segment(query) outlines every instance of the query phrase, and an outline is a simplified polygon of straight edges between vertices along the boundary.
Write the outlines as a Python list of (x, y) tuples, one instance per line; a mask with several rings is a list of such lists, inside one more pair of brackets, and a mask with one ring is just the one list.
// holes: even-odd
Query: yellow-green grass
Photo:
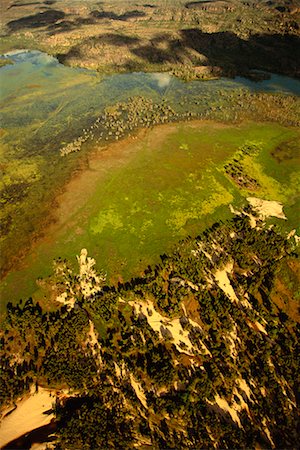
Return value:
[[(72, 207), (68, 204), (60, 206), (61, 215), (58, 226), (37, 245), (33, 249), (24, 261), (24, 267), (18, 271), (12, 271), (3, 282), (1, 289), (2, 305), (34, 294), (35, 298), (41, 298), (45, 293), (37, 289), (35, 279), (51, 274), (53, 259), (60, 257), (69, 259), (76, 265), (75, 257), (84, 246), (96, 260), (98, 268), (107, 272), (109, 281), (126, 280), (141, 273), (148, 265), (157, 263), (161, 254), (170, 251), (179, 240), (189, 235), (196, 235), (215, 222), (230, 217), (229, 203), (239, 206), (247, 204), (245, 198), (250, 195), (272, 200), (282, 201), (287, 207), (286, 214), (295, 222), (293, 206), (297, 198), (296, 174), (297, 165), (289, 160), (278, 162), (270, 153), (282, 143), (299, 138), (299, 131), (274, 124), (245, 123), (238, 125), (226, 125), (197, 121), (199, 122), (163, 126), (147, 132), (141, 141), (119, 144), (117, 152), (108, 148), (102, 162), (94, 168), (91, 160), (92, 171), (86, 171), (69, 187), (77, 200)], [(227, 177), (223, 169), (225, 162), (231, 159), (241, 146), (249, 141), (260, 143), (259, 155), (245, 158), (245, 168), (251, 176), (256, 176), (260, 186), (257, 192), (243, 190)], [(95, 182), (89, 183), (91, 176)], [(135, 150), (126, 151), (128, 147)]]

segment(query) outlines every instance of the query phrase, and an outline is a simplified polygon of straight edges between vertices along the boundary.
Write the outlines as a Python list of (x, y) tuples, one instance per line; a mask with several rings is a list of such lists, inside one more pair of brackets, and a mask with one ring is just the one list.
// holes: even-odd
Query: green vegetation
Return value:
[[(111, 146), (112, 158), (104, 151), (98, 158), (89, 160), (90, 168), (83, 172), (62, 205), (63, 215), (50, 237), (42, 241), (26, 259), (26, 268), (10, 274), (3, 283), (1, 294), (4, 301), (12, 301), (10, 294), (14, 285), (14, 299), (35, 294), (35, 298), (41, 300), (46, 294), (42, 288), (37, 291), (35, 279), (51, 274), (51, 261), (60, 256), (71, 260), (84, 247), (91, 251), (112, 282), (129, 279), (138, 274), (150, 263), (156, 262), (160, 253), (171, 251), (173, 245), (180, 239), (197, 233), (221, 218), (230, 218), (229, 204), (239, 205), (243, 203), (243, 198), (253, 195), (267, 199), (282, 201), (289, 209), (288, 217), (296, 219), (297, 213), (293, 208), (298, 189), (296, 183), (291, 182), (297, 175), (297, 165), (287, 161), (289, 178), (284, 177), (285, 162), (278, 163), (271, 154), (277, 147), (288, 141), (298, 139), (299, 131), (274, 124), (243, 123), (234, 127), (210, 122), (193, 122), (163, 127), (150, 131), (141, 139), (118, 144), (115, 151)], [(260, 187), (255, 191), (239, 187), (224, 174), (223, 166), (240, 155), (240, 149), (249, 142), (259, 143), (258, 155), (244, 155), (243, 160), (248, 161), (247, 174), (258, 181)], [(71, 197), (77, 200), (69, 205)], [(273, 167), (270, 174), (268, 167)]]
[[(69, 386), (77, 391), (67, 399), (56, 401), (57, 437), (56, 448), (94, 448), (109, 443), (109, 448), (127, 449), (147, 443), (154, 448), (182, 448), (209, 447), (214, 444), (228, 448), (261, 447), (293, 448), (297, 438), (297, 388), (299, 327), (293, 318), (293, 311), (272, 303), (274, 284), (281, 273), (287, 288), (294, 278), (283, 268), (299, 266), (294, 240), (282, 237), (276, 228), (266, 228), (257, 217), (259, 228), (250, 228), (248, 217), (243, 215), (222, 223), (216, 223), (195, 239), (189, 238), (179, 243), (172, 254), (162, 256), (160, 263), (146, 269), (144, 275), (116, 287), (104, 286), (98, 293), (88, 296), (82, 294), (78, 276), (72, 274), (64, 264), (67, 284), (63, 285), (61, 275), (54, 274), (51, 281), (60, 293), (71, 284), (75, 293), (75, 307), (58, 306), (50, 313), (31, 300), (8, 306), (1, 341), (1, 400), (7, 404), (29, 389), (31, 383), (59, 388)], [(217, 272), (225, 270), (234, 294), (234, 299), (218, 281)], [(293, 298), (292, 285), (285, 301), (299, 308), (299, 299)], [(96, 326), (96, 340), (90, 338), (91, 324)], [(161, 324), (156, 328), (157, 315)]]
[[(222, 0), (189, 2), (185, 0), (122, 1), (118, 0), (47, 0), (43, 2), (17, 2), (2, 0), (0, 53), (18, 49), (34, 49), (46, 52), (13, 53), (0, 59), (1, 76), (0, 219), (1, 272), (0, 389), (1, 414), (11, 417), (20, 397), (27, 396), (40, 387), (51, 389), (56, 399), (48, 413), (56, 416), (48, 429), (55, 430), (54, 449), (121, 449), (276, 448), (295, 449), (298, 439), (300, 276), (299, 248), (300, 172), (300, 106), (298, 82), (271, 73), (298, 77), (297, 50), (300, 46), (299, 7), (293, 0), (262, 1)], [(16, 446), (29, 446), (35, 432), (47, 433), (47, 426), (26, 434)], [(261, 87), (274, 93), (258, 92)]]
[(13, 64), (13, 61), (8, 58), (0, 58), (0, 68), (5, 66), (8, 65)]
[[(1, 145), (1, 171), (4, 179), (1, 185), (1, 276), (21, 267), (21, 261), (28, 253), (35, 241), (48, 233), (49, 225), (57, 219), (55, 207), (57, 197), (73, 173), (88, 167), (89, 151), (98, 146), (103, 147), (128, 135), (137, 133), (140, 128), (150, 128), (154, 125), (197, 118), (237, 124), (244, 120), (273, 121), (289, 126), (299, 126), (299, 100), (293, 96), (249, 93), (246, 89), (237, 89), (238, 84), (229, 80), (212, 81), (201, 88), (201, 82), (183, 83), (165, 74), (135, 74), (101, 78), (94, 72), (80, 71), (62, 66), (45, 54), (30, 55), (30, 60), (13, 66), (11, 75), (3, 76), (3, 87)], [(35, 278), (46, 275), (50, 260), (60, 255), (50, 254), (49, 260), (39, 264), (44, 270), (35, 272)], [(18, 295), (32, 295), (34, 280), (30, 281), (26, 290), (22, 292), (23, 284), (19, 276)], [(187, 213), (192, 223), (195, 219), (195, 213), (190, 207)], [(74, 247), (68, 253), (69, 258), (79, 249)], [(213, 212), (211, 205), (203, 205), (207, 211)], [(217, 179), (219, 200), (222, 189)], [(68, 154), (63, 161), (59, 154)], [(7, 291), (8, 284), (4, 284), (2, 291)], [(182, 221), (178, 215), (172, 221)]]

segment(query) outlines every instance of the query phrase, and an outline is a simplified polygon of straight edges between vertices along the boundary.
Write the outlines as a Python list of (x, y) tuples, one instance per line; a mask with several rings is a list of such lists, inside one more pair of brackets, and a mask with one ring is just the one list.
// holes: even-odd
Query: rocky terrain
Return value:
[(96, 69), (101, 72), (154, 71), (170, 71), (183, 77), (213, 77), (222, 75), (231, 76), (238, 74), (246, 74), (251, 69), (259, 69), (299, 77), (299, 19), (300, 15), (298, 2), (294, 1), (265, 1), (261, 2), (236, 0), (195, 2), (173, 1), (154, 1), (147, 4), (140, 1), (119, 2), (108, 0), (99, 4), (93, 1), (79, 2), (58, 1), (20, 2), (8, 1), (2, 2), (2, 43), (0, 48), (3, 52), (17, 48), (40, 49), (55, 55), (65, 64)]
[[(232, 221), (216, 224), (196, 239), (187, 239), (179, 244), (172, 255), (162, 255), (160, 264), (146, 269), (144, 275), (116, 288), (105, 286), (105, 277), (98, 275), (96, 289), (87, 291), (82, 276), (91, 260), (84, 249), (81, 253), (79, 275), (70, 270), (66, 261), (57, 261), (55, 274), (47, 281), (52, 288), (55, 309), (48, 311), (31, 301), (8, 306), (4, 330), (1, 336), (1, 400), (5, 403), (13, 402), (34, 384), (58, 391), (54, 412), (56, 438), (50, 448), (154, 448), (244, 448), (260, 446), (270, 448), (293, 448), (297, 440), (297, 373), (299, 369), (296, 355), (299, 350), (299, 310), (290, 307), (296, 302), (298, 262), (295, 232), (285, 237), (264, 224), (268, 215), (277, 215), (282, 206), (262, 201), (259, 207), (236, 212), (237, 216)], [(279, 281), (285, 288), (285, 305), (278, 303), (276, 286)], [(67, 291), (72, 295), (73, 301), (61, 306), (62, 293)], [(9, 418), (3, 418), (3, 430), (10, 426)], [(88, 284), (96, 276), (94, 270)]]

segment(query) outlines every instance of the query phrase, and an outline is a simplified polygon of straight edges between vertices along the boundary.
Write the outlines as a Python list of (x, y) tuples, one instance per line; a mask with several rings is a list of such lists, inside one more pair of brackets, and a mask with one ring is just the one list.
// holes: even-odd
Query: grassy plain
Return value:
[[(156, 263), (163, 252), (169, 252), (178, 241), (188, 235), (196, 235), (218, 220), (224, 220), (231, 215), (228, 205), (244, 206), (249, 195), (283, 202), (286, 207), (285, 211), (291, 222), (280, 222), (281, 226), (286, 226), (288, 231), (295, 224), (297, 214), (294, 209), (299, 189), (297, 178), (297, 163), (300, 158), (293, 153), (290, 159), (279, 160), (280, 149), (298, 142), (296, 146), (299, 153), (299, 131), (276, 124), (260, 124), (248, 122), (233, 126), (206, 121), (198, 121), (188, 123), (159, 126), (151, 130), (140, 132), (137, 136), (101, 149), (94, 148), (89, 159), (89, 167), (71, 181), (62, 195), (58, 198), (57, 223), (48, 229), (44, 238), (36, 244), (26, 258), (20, 270), (11, 272), (2, 283), (1, 294), (3, 303), (33, 294), (40, 299), (45, 295), (44, 289), (37, 290), (35, 279), (51, 275), (53, 259), (60, 257), (68, 259), (76, 264), (75, 257), (84, 246), (96, 260), (98, 268), (106, 272), (110, 281), (126, 280), (141, 273), (148, 264)], [(259, 188), (254, 192), (239, 188), (226, 174), (223, 167), (226, 161), (231, 160), (240, 147), (249, 142), (258, 144), (261, 150), (257, 156), (245, 160), (245, 170), (259, 181)]]

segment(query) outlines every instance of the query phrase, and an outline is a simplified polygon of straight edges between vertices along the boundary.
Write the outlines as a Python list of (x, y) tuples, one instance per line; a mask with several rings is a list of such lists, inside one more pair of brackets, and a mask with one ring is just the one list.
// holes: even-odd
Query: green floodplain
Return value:
[[(60, 205), (57, 211), (58, 221), (32, 249), (24, 260), (22, 269), (9, 273), (2, 285), (1, 295), (3, 304), (10, 300), (14, 291), (14, 298), (33, 296), (40, 300), (49, 293), (43, 289), (43, 282), (37, 285), (35, 279), (51, 275), (53, 258), (65, 258), (76, 264), (76, 255), (85, 247), (97, 262), (97, 267), (107, 273), (109, 279), (115, 282), (128, 279), (141, 273), (148, 264), (156, 263), (163, 252), (169, 252), (174, 244), (188, 235), (196, 235), (218, 220), (224, 220), (232, 215), (228, 206), (243, 207), (247, 204), (245, 197), (250, 196), (283, 202), (289, 223), (275, 219), (288, 231), (297, 226), (299, 185), (299, 154), (286, 152), (287, 144), (299, 141), (299, 130), (285, 127), (275, 124), (259, 124), (248, 122), (235, 126), (206, 121), (166, 125), (138, 134), (137, 138), (128, 140), (124, 143), (113, 144), (101, 153), (94, 152), (90, 159), (90, 167), (81, 172), (69, 185), (60, 199)], [(259, 186), (253, 191), (238, 186), (224, 171), (225, 162), (232, 161), (244, 145), (255, 145), (259, 150), (255, 156), (247, 156), (242, 162), (245, 172), (257, 180)]]
[[(189, 235), (195, 236), (215, 222), (232, 216), (228, 205), (245, 208), (247, 195), (282, 202), (288, 221), (273, 219), (287, 232), (298, 225), (299, 207), (299, 132), (296, 126), (299, 109), (298, 97), (300, 82), (284, 77), (273, 76), (261, 84), (242, 79), (185, 83), (167, 74), (146, 74), (138, 73), (102, 78), (92, 71), (65, 68), (53, 58), (39, 52), (20, 52), (9, 56), (15, 63), (2, 68), (2, 93), (1, 168), (2, 172), (1, 251), (3, 277), (0, 290), (2, 312), (7, 302), (32, 296), (40, 301), (49, 297), (46, 283), (35, 281), (51, 275), (53, 259), (67, 258), (76, 267), (76, 257), (84, 247), (97, 260), (97, 269), (105, 271), (110, 282), (124, 281), (142, 273), (147, 265), (157, 262), (162, 254), (170, 251), (177, 242)], [(116, 137), (114, 125), (120, 113), (112, 106), (121, 100), (121, 110), (131, 97), (142, 94), (147, 99), (140, 110), (135, 108), (136, 127), (129, 138), (112, 143)], [(254, 154), (246, 155), (240, 162), (242, 173), (256, 180), (256, 186), (238, 183), (225, 171), (225, 165), (232, 164), (246, 145), (255, 148)], [(110, 107), (110, 128), (92, 132), (95, 121), (106, 107)], [(88, 136), (79, 151), (62, 157), (59, 150), (81, 136)], [(159, 106), (160, 119), (147, 116), (150, 100)], [(118, 124), (119, 128), (133, 120), (131, 115)], [(271, 92), (259, 98), (259, 89)], [(152, 127), (163, 122), (174, 122)]]

